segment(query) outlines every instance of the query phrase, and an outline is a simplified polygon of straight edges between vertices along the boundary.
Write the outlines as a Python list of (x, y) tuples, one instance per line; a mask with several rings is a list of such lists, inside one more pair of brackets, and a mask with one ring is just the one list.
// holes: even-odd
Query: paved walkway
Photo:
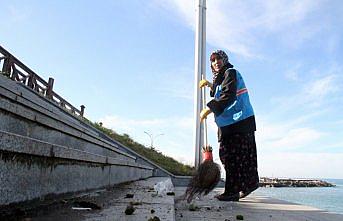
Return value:
[[(315, 208), (273, 199), (252, 194), (239, 202), (221, 202), (213, 197), (222, 192), (223, 188), (217, 188), (207, 196), (193, 200), (192, 204), (188, 204), (183, 200), (176, 200), (185, 192), (185, 188), (180, 187), (174, 188), (175, 195), (168, 195), (164, 194), (160, 195), (154, 190), (154, 185), (161, 182), (168, 182), (171, 178), (163, 177), (155, 177), (147, 179), (125, 184), (118, 185), (109, 189), (105, 189), (79, 195), (77, 198), (63, 199), (56, 200), (53, 206), (42, 207), (26, 215), (20, 220), (31, 221), (95, 221), (156, 221), (160, 220), (173, 221), (175, 220), (180, 221), (235, 221), (242, 217), (244, 221), (343, 221), (343, 215), (329, 213)], [(100, 209), (82, 210), (88, 207), (92, 207), (92, 204), (100, 206)], [(131, 207), (135, 208), (133, 212), (130, 216), (124, 212)], [(80, 202), (92, 203), (91, 204), (80, 204)]]
[[(190, 211), (190, 205), (184, 201), (180, 201), (175, 204), (176, 216), (176, 220), (181, 221), (189, 221), (193, 220), (200, 221), (234, 221), (241, 217), (246, 221), (343, 221), (343, 215), (329, 213), (315, 208), (287, 202), (266, 197), (259, 196), (252, 194), (238, 202), (222, 202), (214, 198), (215, 195), (223, 192), (223, 188), (217, 188), (209, 194), (209, 195), (193, 201), (191, 207), (196, 211)], [(184, 193), (185, 188), (175, 188), (176, 198)]]
[[(149, 221), (147, 220), (157, 221), (156, 216), (160, 219), (158, 220), (175, 221), (174, 199), (174, 195), (167, 195), (159, 196), (154, 189), (154, 185), (160, 182), (170, 181), (170, 178), (164, 177), (155, 177), (126, 184), (118, 185), (112, 188), (96, 191), (89, 193), (83, 194), (75, 198), (67, 200), (62, 200), (65, 204), (52, 208), (47, 211), (39, 211), (33, 216), (27, 216), (25, 221), (87, 221)], [(87, 205), (78, 205), (78, 202), (94, 203), (96, 205), (101, 206), (102, 209), (82, 210), (82, 208), (92, 207)], [(134, 209), (133, 213), (129, 215), (126, 214), (127, 208)]]

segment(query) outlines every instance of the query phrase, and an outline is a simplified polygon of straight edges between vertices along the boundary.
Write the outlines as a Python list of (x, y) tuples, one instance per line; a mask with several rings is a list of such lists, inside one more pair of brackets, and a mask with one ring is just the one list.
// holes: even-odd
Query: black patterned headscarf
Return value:
[[(234, 65), (230, 64), (227, 54), (222, 50), (215, 50), (215, 51), (211, 53), (210, 58), (210, 64), (213, 75), (213, 83), (216, 84), (221, 83), (222, 79), (223, 81), (223, 75), (221, 74), (224, 73), (228, 68), (232, 68), (233, 66)], [(223, 60), (223, 67), (220, 72), (223, 72), (221, 73), (216, 73), (212, 67), (212, 62), (217, 56)]]
[[(210, 58), (210, 62), (212, 62), (216, 56), (217, 57), (218, 57), (222, 59), (223, 61), (223, 65), (226, 66), (229, 62), (227, 54), (222, 50), (215, 50), (215, 51), (211, 53)], [(211, 64), (211, 68), (213, 72), (212, 66)]]

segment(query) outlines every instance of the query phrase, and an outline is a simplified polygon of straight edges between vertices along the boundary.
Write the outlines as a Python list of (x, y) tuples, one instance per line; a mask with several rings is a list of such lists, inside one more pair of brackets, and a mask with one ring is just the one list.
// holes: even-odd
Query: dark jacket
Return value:
[[(237, 86), (236, 71), (235, 69), (228, 69), (233, 66), (226, 66), (221, 73), (216, 76), (213, 81), (213, 87), (210, 94), (213, 98), (214, 94), (214, 90), (217, 85), (221, 85), (222, 90), (220, 96), (216, 99), (212, 99), (207, 105), (216, 116), (220, 115), (224, 110), (228, 106), (232, 104), (236, 99)], [(247, 133), (251, 132), (256, 131), (256, 126), (255, 119), (254, 115), (236, 123), (226, 126), (222, 127), (218, 127), (218, 141), (221, 142), (225, 136), (229, 136), (236, 133)]]

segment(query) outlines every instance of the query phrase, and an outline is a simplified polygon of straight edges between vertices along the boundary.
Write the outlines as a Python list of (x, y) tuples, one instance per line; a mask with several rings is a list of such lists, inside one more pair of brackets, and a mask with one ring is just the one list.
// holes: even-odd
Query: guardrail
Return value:
[(85, 106), (83, 105), (80, 106), (80, 109), (78, 109), (72, 105), (55, 92), (53, 91), (54, 79), (49, 77), (48, 83), (43, 79), (19, 60), (1, 46), (0, 47), (0, 69), (2, 74), (15, 81), (22, 83), (35, 91), (46, 98), (54, 102), (69, 112), (73, 114), (78, 116), (83, 117), (84, 113)]

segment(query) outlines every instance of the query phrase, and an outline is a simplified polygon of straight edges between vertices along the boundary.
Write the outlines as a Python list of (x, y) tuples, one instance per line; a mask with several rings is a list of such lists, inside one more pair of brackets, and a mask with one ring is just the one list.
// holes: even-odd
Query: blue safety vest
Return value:
[[(222, 127), (230, 125), (236, 123), (249, 117), (254, 115), (253, 109), (250, 102), (247, 87), (246, 89), (245, 84), (242, 77), (240, 73), (236, 70), (237, 88), (236, 95), (236, 99), (232, 104), (225, 108), (223, 112), (219, 115), (215, 117), (215, 121), (218, 127)], [(219, 98), (222, 90), (221, 85), (218, 85), (216, 88), (214, 97), (217, 99)]]

